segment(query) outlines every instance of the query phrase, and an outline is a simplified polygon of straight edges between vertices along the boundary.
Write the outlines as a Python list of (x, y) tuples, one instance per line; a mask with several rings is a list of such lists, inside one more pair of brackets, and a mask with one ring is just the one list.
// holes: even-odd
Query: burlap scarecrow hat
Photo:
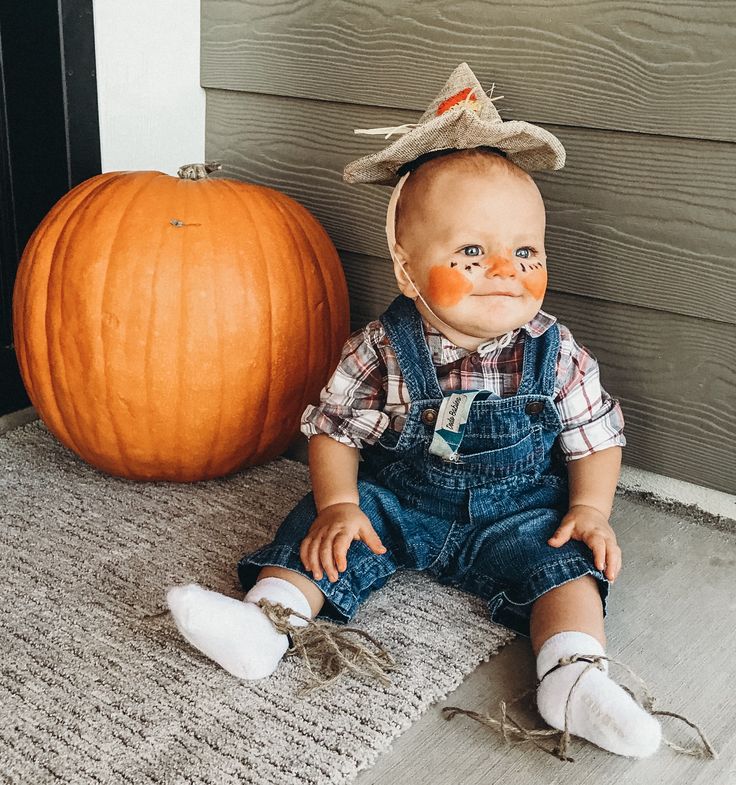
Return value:
[(543, 128), (521, 120), (503, 121), (492, 102), (504, 96), (491, 97), (484, 91), (467, 63), (463, 62), (453, 71), (445, 85), (416, 123), (387, 128), (355, 129), (355, 134), (385, 134), (385, 139), (397, 133), (402, 135), (382, 150), (355, 160), (345, 166), (342, 179), (350, 183), (370, 183), (396, 185), (400, 177), (399, 170), (422, 155), (437, 150), (491, 146), (499, 149), (515, 164), (527, 171), (555, 170), (563, 168), (565, 161), (565, 150), (558, 138)]

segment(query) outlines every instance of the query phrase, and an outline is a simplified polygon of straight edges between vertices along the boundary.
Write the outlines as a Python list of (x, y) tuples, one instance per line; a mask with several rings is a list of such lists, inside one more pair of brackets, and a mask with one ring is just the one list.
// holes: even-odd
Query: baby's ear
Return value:
[(413, 278), (406, 254), (398, 243), (395, 245), (394, 258), (394, 273), (400, 292), (405, 296), (411, 299), (416, 299), (418, 295), (416, 290), (410, 281), (410, 276)]

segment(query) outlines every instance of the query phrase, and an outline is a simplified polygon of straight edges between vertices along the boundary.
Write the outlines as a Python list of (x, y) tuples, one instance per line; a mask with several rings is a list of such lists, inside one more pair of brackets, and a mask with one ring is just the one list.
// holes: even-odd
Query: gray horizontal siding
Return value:
[(606, 0), (527, 0), (511, 3), (506, 0), (447, 2), (443, 0), (375, 0), (371, 3), (325, 0), (274, 4), (271, 0), (202, 0), (202, 86), (423, 111), (456, 64), (467, 61), (487, 91), (495, 81), (494, 95), (506, 96), (497, 103), (501, 118), (736, 142), (736, 4), (731, 0), (704, 0), (689, 2)]
[(501, 117), (537, 122), (559, 136), (567, 151), (567, 165), (558, 172), (533, 174), (546, 201), (549, 290), (542, 308), (556, 315), (599, 360), (604, 387), (623, 404), (628, 444), (624, 452), (625, 463), (729, 492), (736, 492), (736, 356), (736, 341), (733, 184), (736, 180), (736, 3), (558, 2), (440, 4), (308, 2), (289, 5), (203, 0), (202, 83), (207, 89), (206, 158), (223, 161), (225, 175), (280, 189), (305, 205), (324, 225), (341, 254), (349, 284), (354, 329), (375, 317), (396, 294), (383, 227), (390, 187), (344, 184), (340, 176), (345, 163), (388, 144), (383, 138), (355, 135), (352, 129), (414, 122), (458, 62), (466, 59), (487, 90), (495, 80)]

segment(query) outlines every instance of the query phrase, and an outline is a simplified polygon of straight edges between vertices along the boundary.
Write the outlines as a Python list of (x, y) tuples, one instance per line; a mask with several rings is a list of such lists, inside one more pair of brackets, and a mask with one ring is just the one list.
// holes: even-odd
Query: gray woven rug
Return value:
[(111, 477), (89, 466), (56, 440), (39, 419), (0, 436), (0, 657), (0, 780), (4, 783), (149, 783), (226, 785), (230, 783), (319, 784), (349, 782), (432, 704), (458, 686), (466, 675), (515, 636), (488, 620), (481, 599), (436, 583), (423, 574), (400, 571), (362, 606), (352, 623), (369, 632), (385, 645), (400, 665), (389, 687), (349, 677), (300, 699), (294, 697), (306, 674), (299, 657), (286, 657), (272, 677), (251, 683), (237, 680), (184, 642), (169, 614), (144, 621), (143, 616), (165, 609), (165, 586), (190, 582), (242, 599), (235, 566), (241, 555), (266, 543), (286, 514), (310, 486), (306, 465), (283, 459), (221, 479), (189, 484), (135, 482)]

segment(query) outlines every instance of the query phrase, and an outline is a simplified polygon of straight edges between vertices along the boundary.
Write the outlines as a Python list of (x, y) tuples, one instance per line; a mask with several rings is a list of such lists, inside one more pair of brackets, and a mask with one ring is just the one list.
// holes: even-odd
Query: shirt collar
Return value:
[[(456, 345), (440, 332), (422, 316), (421, 320), (426, 341), (434, 364), (439, 365), (447, 364), (472, 353), (471, 351)], [(513, 347), (522, 329), (533, 338), (541, 335), (557, 321), (556, 317), (540, 309), (532, 319), (520, 327), (513, 330), (511, 340), (507, 348)], [(476, 351), (480, 356), (489, 355), (499, 351), (493, 339), (479, 345)]]

